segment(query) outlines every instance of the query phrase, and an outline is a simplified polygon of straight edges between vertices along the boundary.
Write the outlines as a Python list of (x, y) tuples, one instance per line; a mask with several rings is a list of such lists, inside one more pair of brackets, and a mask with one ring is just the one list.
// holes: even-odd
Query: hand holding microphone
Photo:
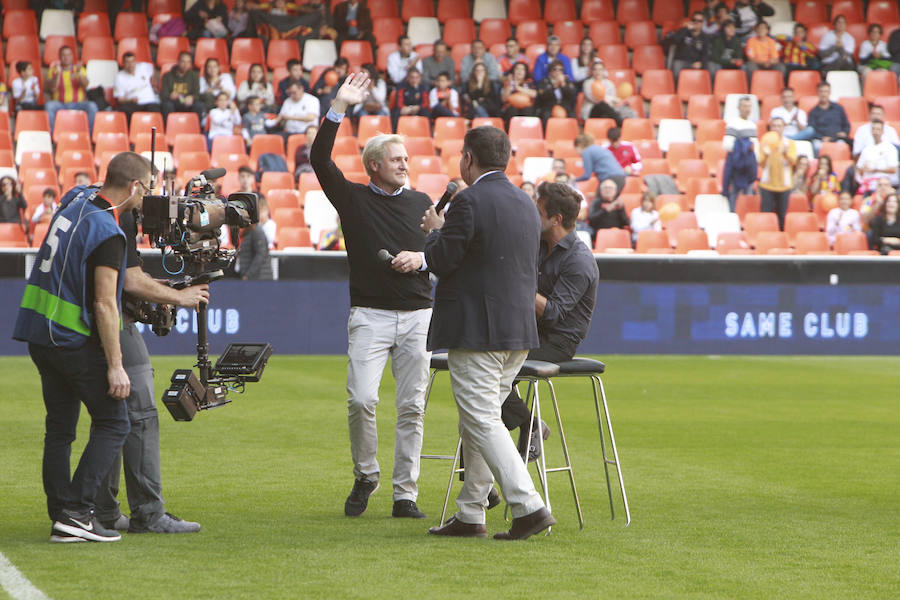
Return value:
[(435, 206), (429, 207), (422, 219), (422, 223), (421, 227), (426, 234), (435, 229), (439, 229), (443, 226), (444, 220), (442, 213), (446, 205), (456, 192), (458, 188), (457, 183), (449, 182), (446, 190)]
[(395, 258), (387, 249), (380, 249), (377, 254), (377, 259), (384, 264), (388, 265), (395, 271), (402, 273), (408, 273), (418, 271), (422, 265), (422, 259), (420, 253), (409, 251), (400, 251)]

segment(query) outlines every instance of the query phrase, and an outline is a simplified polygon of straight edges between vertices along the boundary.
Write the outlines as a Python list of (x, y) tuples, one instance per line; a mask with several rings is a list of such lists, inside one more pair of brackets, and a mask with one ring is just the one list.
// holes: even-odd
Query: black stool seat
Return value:
[(430, 369), (441, 370), (448, 370), (448, 353), (434, 353), (431, 358), (430, 365)]
[(520, 370), (518, 374), (519, 377), (525, 376), (538, 377), (551, 377), (559, 374), (560, 370), (558, 365), (554, 363), (536, 360), (526, 360)]
[(588, 358), (575, 357), (571, 360), (558, 363), (559, 370), (559, 374), (563, 375), (570, 374), (592, 374), (605, 372), (605, 364), (600, 361)]

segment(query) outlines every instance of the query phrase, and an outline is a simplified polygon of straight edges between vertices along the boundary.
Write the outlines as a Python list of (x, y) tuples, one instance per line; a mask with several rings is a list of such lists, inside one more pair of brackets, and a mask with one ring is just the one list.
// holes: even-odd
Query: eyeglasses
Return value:
[(149, 186), (142, 181), (141, 180), (137, 180), (137, 181), (141, 186), (146, 193), (150, 193), (151, 190)]
[(704, 20), (702, 19), (692, 19), (693, 24), (694, 23), (703, 24), (704, 22)]

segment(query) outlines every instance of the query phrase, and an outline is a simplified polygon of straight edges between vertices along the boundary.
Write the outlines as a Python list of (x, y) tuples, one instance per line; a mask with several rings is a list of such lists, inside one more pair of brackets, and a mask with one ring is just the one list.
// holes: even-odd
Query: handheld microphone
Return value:
[(457, 192), (458, 186), (457, 184), (451, 181), (449, 182), (445, 191), (441, 198), (439, 200), (435, 207), (435, 211), (439, 214), (450, 200), (453, 195)]
[(385, 249), (380, 249), (377, 254), (377, 259), (382, 262), (388, 264), (396, 257), (387, 250)]

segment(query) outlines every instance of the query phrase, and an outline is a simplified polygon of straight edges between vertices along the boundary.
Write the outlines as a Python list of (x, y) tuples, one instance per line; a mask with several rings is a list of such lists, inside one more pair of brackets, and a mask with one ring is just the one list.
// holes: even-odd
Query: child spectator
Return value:
[(840, 194), (838, 207), (831, 209), (827, 215), (825, 232), (826, 232), (830, 245), (834, 245), (837, 235), (841, 233), (857, 231), (861, 231), (860, 213), (852, 207), (853, 197), (849, 191), (844, 191)]
[(790, 40), (786, 41), (783, 48), (783, 61), (786, 75), (795, 70), (803, 70), (816, 69), (818, 66), (818, 61), (816, 57), (816, 49), (814, 45), (806, 40), (807, 29), (803, 24), (798, 23), (794, 26), (793, 35)]
[(820, 194), (835, 194), (840, 192), (841, 186), (836, 174), (833, 169), (830, 156), (826, 155), (821, 155), (818, 160), (817, 169), (810, 179), (808, 190), (808, 195), (812, 198)]
[(801, 193), (808, 196), (807, 183), (807, 175), (809, 168), (809, 159), (804, 155), (799, 155), (795, 164), (792, 177), (792, 186), (791, 193)]
[(765, 21), (760, 21), (755, 28), (756, 35), (747, 41), (745, 49), (747, 60), (742, 67), (747, 76), (748, 86), (751, 82), (753, 73), (757, 70), (775, 70), (785, 76), (785, 67), (780, 61), (780, 49), (778, 44), (769, 34), (769, 24)]
[(11, 88), (13, 98), (16, 104), (16, 110), (40, 110), (39, 101), (41, 97), (40, 83), (34, 73), (34, 69), (30, 62), (24, 61), (18, 61), (16, 64), (16, 70), (19, 76), (13, 80)]
[(613, 127), (606, 133), (610, 143), (608, 147), (627, 175), (635, 176), (640, 174), (642, 167), (641, 157), (636, 147), (631, 143), (621, 141), (621, 130), (617, 127)]
[(289, 94), (288, 90), (291, 84), (297, 83), (305, 92), (308, 88), (307, 83), (303, 78), (303, 69), (302, 64), (299, 60), (291, 58), (287, 62), (288, 76), (281, 80), (278, 85), (278, 97), (282, 102), (287, 98)]
[(30, 221), (34, 224), (43, 223), (49, 223), (58, 206), (56, 189), (48, 187), (43, 191), (42, 198), (42, 202), (35, 210)]
[(860, 73), (864, 78), (871, 70), (883, 70), (890, 69), (891, 63), (891, 57), (888, 51), (887, 44), (881, 38), (883, 32), (883, 28), (879, 23), (874, 23), (868, 26), (868, 39), (864, 40), (860, 46), (859, 55)]
[(255, 95), (248, 98), (247, 106), (248, 110), (242, 115), (242, 135), (244, 139), (249, 146), (256, 135), (264, 134), (267, 132), (265, 115), (261, 112), (262, 110), (263, 100)]
[(429, 105), (432, 118), (441, 117), (457, 117), (460, 115), (459, 102), (459, 96), (457, 91), (451, 87), (451, 81), (450, 77), (446, 72), (442, 72), (437, 76), (436, 85), (429, 93)]
[(93, 183), (91, 179), (91, 175), (87, 172), (82, 171), (76, 173), (74, 179), (74, 186), (89, 186)]
[(234, 134), (234, 129), (241, 125), (241, 116), (234, 101), (230, 99), (228, 93), (223, 91), (219, 93), (216, 99), (216, 107), (209, 111), (208, 120), (208, 142), (210, 150), (215, 137), (226, 135), (230, 136)]
[(251, 97), (257, 97), (261, 99), (265, 109), (273, 112), (277, 111), (275, 104), (275, 97), (272, 85), (267, 81), (265, 72), (261, 64), (255, 63), (250, 66), (247, 80), (243, 81), (238, 88), (236, 96), (239, 108), (245, 110)]
[(314, 84), (310, 92), (318, 98), (320, 103), (320, 111), (323, 115), (327, 112), (328, 108), (337, 91), (346, 79), (349, 68), (349, 62), (345, 57), (340, 57), (335, 60), (333, 67), (325, 70), (319, 78)]
[(641, 204), (633, 209), (630, 216), (630, 222), (632, 233), (632, 240), (636, 243), (639, 231), (649, 230), (658, 231), (662, 230), (661, 222), (659, 218), (659, 214), (655, 207), (655, 196), (650, 192), (644, 192), (641, 200)]

